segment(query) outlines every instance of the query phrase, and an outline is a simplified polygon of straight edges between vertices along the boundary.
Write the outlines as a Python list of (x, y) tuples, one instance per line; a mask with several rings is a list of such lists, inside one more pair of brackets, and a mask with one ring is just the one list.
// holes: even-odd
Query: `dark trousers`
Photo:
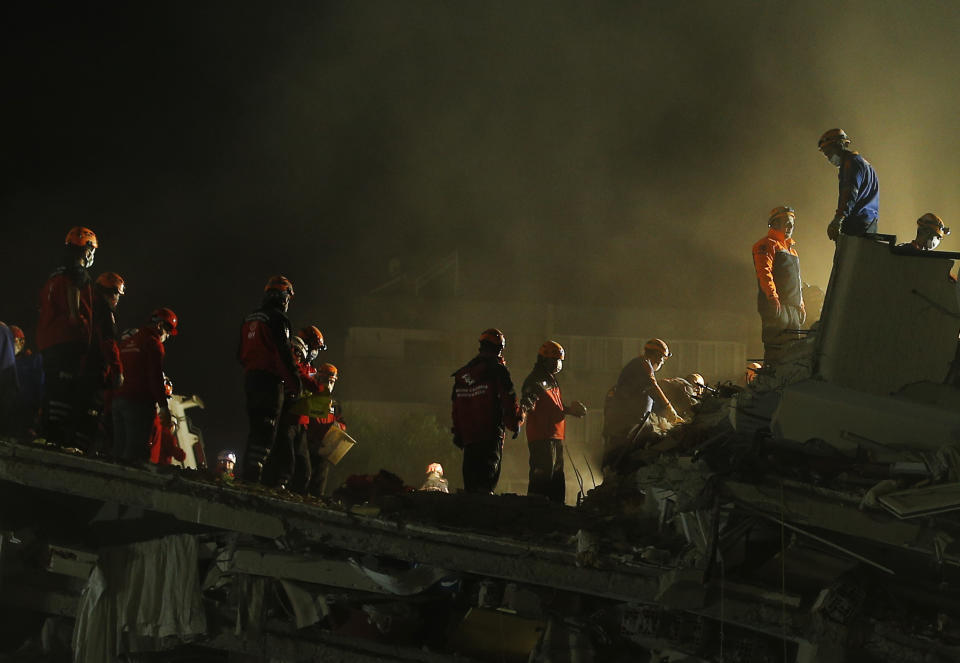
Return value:
[(273, 446), (264, 462), (261, 479), (264, 484), (270, 486), (283, 486), (297, 493), (305, 493), (310, 477), (310, 458), (307, 446), (305, 429), (299, 425), (296, 418), (291, 418), (281, 414)]
[(150, 457), (150, 445), (152, 437), (154, 421), (156, 417), (156, 403), (152, 401), (115, 398), (112, 405), (112, 414), (114, 434), (113, 455), (115, 460), (120, 460), (130, 462), (147, 462)]
[(265, 371), (248, 371), (245, 375), (246, 406), (249, 422), (249, 431), (246, 447), (243, 454), (241, 479), (252, 483), (260, 481), (261, 471), (268, 454), (275, 442), (284, 399), (283, 383), (280, 377)]
[(776, 362), (784, 353), (791, 343), (798, 341), (800, 337), (799, 333), (786, 331), (798, 329), (803, 325), (805, 317), (798, 306), (783, 305), (779, 314), (773, 313), (761, 314), (762, 324), (762, 339), (764, 346), (764, 362)]
[(320, 497), (324, 495), (327, 481), (331, 465), (324, 456), (315, 455), (311, 455), (311, 474), (306, 493), (315, 497)]
[(472, 442), (463, 446), (463, 473), (464, 485), (466, 492), (477, 493), (493, 493), (500, 477), (503, 443), (503, 438), (493, 440)]
[(42, 404), (42, 435), (50, 442), (64, 446), (71, 446), (74, 442), (74, 435), (76, 424), (80, 371), (85, 348), (82, 344), (72, 343), (63, 343), (48, 348), (42, 353), (45, 376), (45, 386)]
[(15, 419), (16, 407), (19, 391), (16, 366), (11, 366), (0, 372), (0, 433), (13, 435), (17, 428)]
[(559, 439), (549, 439), (545, 440), (528, 441), (529, 455), (529, 472), (528, 495), (542, 495), (555, 502), (563, 504), (565, 500), (564, 456), (563, 441)]

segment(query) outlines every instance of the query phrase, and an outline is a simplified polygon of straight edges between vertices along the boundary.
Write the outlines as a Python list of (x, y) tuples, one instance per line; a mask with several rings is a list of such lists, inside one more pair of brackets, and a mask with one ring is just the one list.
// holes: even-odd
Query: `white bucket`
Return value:
[(317, 453), (321, 456), (325, 457), (331, 464), (336, 465), (357, 442), (342, 430), (335, 422), (329, 429), (322, 439)]

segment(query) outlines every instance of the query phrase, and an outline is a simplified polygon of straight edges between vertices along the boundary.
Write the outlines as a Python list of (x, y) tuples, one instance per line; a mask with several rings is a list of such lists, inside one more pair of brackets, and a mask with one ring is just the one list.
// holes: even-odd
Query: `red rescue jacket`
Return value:
[[(79, 267), (73, 268), (59, 267), (49, 278), (41, 290), (39, 296), (39, 312), (37, 332), (37, 346), (40, 353), (53, 346), (65, 343), (80, 343), (87, 347), (91, 342), (91, 330), (93, 291), (91, 280), (85, 269)], [(79, 291), (79, 300), (76, 312), (72, 310), (71, 299), (76, 297)]]
[(537, 441), (553, 439), (563, 440), (565, 435), (565, 421), (564, 408), (560, 386), (555, 376), (536, 366), (524, 382), (522, 389), (522, 399), (526, 402), (534, 401), (533, 408), (527, 412), (525, 423), (527, 441)]
[(497, 357), (479, 355), (453, 374), (452, 407), (453, 432), (458, 446), (498, 439), (502, 441), (506, 429), (517, 432), (522, 421), (522, 414), (508, 369)]
[(165, 407), (167, 398), (163, 380), (163, 362), (165, 354), (164, 346), (160, 339), (161, 333), (156, 327), (148, 326), (137, 329), (133, 333), (123, 337), (120, 342), (120, 355), (124, 370), (124, 383), (114, 394), (115, 398), (134, 400), (151, 400)]
[(245, 371), (259, 370), (275, 375), (283, 380), (285, 389), (289, 393), (298, 392), (298, 371), (295, 365), (290, 344), (291, 324), (280, 309), (264, 307), (248, 315), (243, 322), (237, 357)]

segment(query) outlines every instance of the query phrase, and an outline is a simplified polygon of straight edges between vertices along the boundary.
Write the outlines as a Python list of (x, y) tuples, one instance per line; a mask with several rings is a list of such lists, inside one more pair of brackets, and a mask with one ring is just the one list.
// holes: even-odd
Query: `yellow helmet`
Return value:
[(835, 128), (824, 132), (818, 141), (818, 149), (822, 149), (826, 145), (832, 143), (839, 143), (841, 147), (847, 147), (851, 142), (846, 133), (841, 128)]
[(658, 338), (652, 338), (645, 343), (644, 348), (644, 353), (653, 352), (658, 353), (664, 357), (671, 357), (672, 355), (666, 342)]

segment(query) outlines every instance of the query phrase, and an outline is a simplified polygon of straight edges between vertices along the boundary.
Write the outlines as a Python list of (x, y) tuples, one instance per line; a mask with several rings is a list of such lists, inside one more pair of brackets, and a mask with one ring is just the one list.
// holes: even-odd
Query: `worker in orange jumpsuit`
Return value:
[(521, 404), (526, 413), (525, 429), (530, 453), (528, 495), (542, 495), (555, 502), (563, 504), (565, 500), (564, 450), (563, 443), (565, 436), (565, 415), (580, 417), (586, 416), (586, 407), (581, 401), (575, 401), (569, 406), (564, 405), (561, 390), (556, 376), (562, 369), (565, 352), (562, 346), (554, 341), (547, 341), (540, 347), (533, 369), (524, 382), (521, 391)]
[[(248, 482), (259, 482), (266, 458), (274, 446), (280, 427), (282, 413), (301, 392), (301, 383), (295, 363), (291, 346), (291, 325), (286, 313), (294, 294), (292, 283), (285, 276), (270, 277), (265, 287), (261, 306), (245, 318), (242, 325), (237, 357), (244, 369), (244, 375), (249, 431), (245, 450), (242, 455), (241, 479)], [(285, 425), (281, 432), (285, 436), (295, 436), (296, 426)], [(277, 477), (266, 477), (271, 485), (276, 485)]]
[(482, 332), (479, 339), (479, 351), (477, 356), (453, 374), (454, 382), (452, 393), (453, 444), (463, 449), (463, 475), (465, 491), (492, 494), (499, 480), (505, 431), (510, 429), (516, 437), (523, 420), (523, 414), (502, 354), (505, 346), (505, 338), (500, 330), (492, 328)]
[(79, 382), (84, 360), (92, 343), (92, 323), (93, 289), (88, 270), (93, 265), (98, 243), (96, 235), (88, 228), (74, 227), (67, 233), (62, 258), (59, 266), (50, 276), (40, 292), (37, 334), (37, 347), (42, 356), (46, 379), (42, 409), (42, 434), (50, 444), (73, 447), (79, 401)]
[(752, 252), (758, 285), (758, 309), (762, 322), (762, 337), (765, 363), (777, 361), (790, 343), (799, 340), (798, 329), (805, 323), (806, 313), (802, 297), (802, 285), (799, 260), (792, 235), (795, 227), (796, 212), (792, 207), (783, 206), (772, 209), (768, 219), (768, 234), (753, 245)]
[[(99, 275), (94, 283), (94, 294), (92, 310), (92, 342), (84, 361), (78, 397), (81, 405), (77, 420), (77, 447), (89, 453), (94, 451), (98, 434), (107, 411), (108, 396), (107, 391), (119, 388), (124, 380), (118, 345), (120, 335), (116, 320), (116, 310), (120, 298), (125, 292), (125, 282), (119, 274), (108, 272)], [(100, 450), (106, 452), (113, 444)], [(113, 429), (111, 424), (104, 429)]]
[[(324, 416), (311, 419), (307, 427), (307, 439), (310, 458), (311, 475), (307, 488), (307, 493), (315, 497), (323, 496), (331, 464), (325, 456), (321, 454), (322, 442), (331, 427), (336, 426), (343, 431), (347, 430), (339, 401), (331, 399), (329, 410)], [(316, 369), (315, 380), (320, 389), (315, 393), (324, 394), (332, 394), (339, 376), (337, 367), (329, 363), (323, 363)]]
[(112, 413), (114, 432), (114, 459), (135, 464), (149, 459), (154, 420), (158, 414), (163, 427), (172, 428), (172, 419), (168, 408), (163, 366), (165, 354), (164, 343), (172, 336), (178, 335), (179, 320), (170, 308), (161, 308), (153, 311), (149, 323), (122, 338), (120, 344), (120, 355), (124, 370), (123, 385), (116, 391), (112, 405)]

